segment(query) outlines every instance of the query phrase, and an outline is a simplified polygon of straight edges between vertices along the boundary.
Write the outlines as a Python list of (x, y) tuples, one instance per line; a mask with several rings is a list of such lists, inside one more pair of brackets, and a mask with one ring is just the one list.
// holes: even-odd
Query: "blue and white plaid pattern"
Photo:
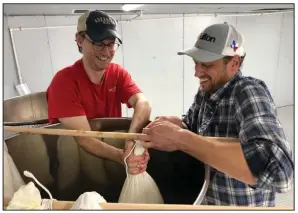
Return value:
[(257, 182), (256, 186), (251, 186), (228, 176), (217, 170), (211, 167), (211, 178), (208, 190), (202, 204), (209, 205), (262, 206), (275, 206), (275, 192), (287, 192), (291, 187), (293, 176), (293, 165), (290, 147), (286, 139), (280, 123), (277, 117), (274, 102), (264, 82), (260, 80), (250, 77), (244, 77), (239, 70), (238, 73), (224, 86), (208, 97), (201, 90), (196, 94), (194, 102), (183, 119), (189, 130), (198, 134), (205, 136), (236, 137), (240, 139), (242, 148), (249, 167)]

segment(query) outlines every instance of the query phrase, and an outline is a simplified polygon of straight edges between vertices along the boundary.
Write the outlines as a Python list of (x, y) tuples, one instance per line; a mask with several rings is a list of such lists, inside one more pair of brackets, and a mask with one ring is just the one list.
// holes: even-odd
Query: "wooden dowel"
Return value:
[(59, 129), (39, 128), (24, 127), (8, 126), (4, 126), (4, 131), (11, 132), (28, 133), (33, 134), (37, 134), (58, 135), (72, 136), (89, 137), (109, 138), (126, 139), (132, 139), (136, 140), (140, 134), (138, 133), (133, 133), (113, 132), (107, 132), (93, 131), (77, 130)]
[[(79, 130), (57, 129), (51, 129), (42, 127), (42, 128), (23, 127), (15, 126), (4, 126), (4, 131), (11, 132), (24, 133), (33, 134), (37, 134), (58, 135), (72, 136), (89, 137), (110, 138), (123, 139), (127, 139), (138, 140), (141, 135), (143, 135), (144, 134), (138, 133), (134, 133), (112, 132), (90, 131), (83, 130)], [(235, 138), (215, 137), (210, 137), (204, 136), (204, 138), (214, 141), (221, 142), (239, 142), (239, 139)]]

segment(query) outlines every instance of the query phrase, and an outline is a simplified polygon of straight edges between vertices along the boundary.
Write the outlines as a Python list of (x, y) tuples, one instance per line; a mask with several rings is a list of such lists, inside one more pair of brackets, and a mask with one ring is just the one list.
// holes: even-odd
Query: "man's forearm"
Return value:
[[(83, 137), (76, 137), (76, 139), (80, 146), (85, 150), (91, 154), (97, 156), (97, 157), (101, 157), (123, 164), (122, 159), (123, 150), (119, 149), (107, 144), (102, 141), (95, 138)], [(88, 141), (88, 142), (86, 141), (87, 139)]]
[(140, 132), (141, 132), (143, 128), (147, 125), (150, 119), (151, 109), (150, 105), (149, 105), (148, 101), (144, 100), (139, 100), (136, 104), (134, 108), (134, 113), (132, 119), (131, 126), (130, 124), (129, 132), (135, 133)]
[[(105, 143), (102, 141), (92, 137), (75, 137), (76, 140), (82, 148), (94, 156), (106, 158), (112, 160), (116, 162), (122, 163), (122, 155), (123, 151)], [(59, 121), (63, 124), (64, 128), (68, 129), (77, 130), (81, 130), (90, 131), (91, 129), (90, 124), (89, 124), (86, 116), (76, 116), (78, 117), (59, 118)], [(92, 129), (99, 129), (99, 127), (97, 126), (93, 126)]]
[(181, 145), (180, 150), (185, 152), (194, 157), (220, 171), (232, 177), (241, 181), (252, 185), (256, 184), (254, 177), (251, 173), (244, 156), (240, 143), (225, 143), (213, 141), (210, 140), (186, 130), (182, 130), (180, 134), (179, 140)]

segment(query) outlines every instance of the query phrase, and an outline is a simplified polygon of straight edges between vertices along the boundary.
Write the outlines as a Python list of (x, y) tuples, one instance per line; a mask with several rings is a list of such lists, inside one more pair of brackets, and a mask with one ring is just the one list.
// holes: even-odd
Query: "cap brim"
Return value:
[(178, 55), (187, 55), (191, 57), (197, 61), (204, 62), (211, 62), (215, 61), (224, 57), (223, 55), (212, 53), (212, 52), (201, 49), (199, 49), (195, 47), (188, 49), (178, 52)]
[(117, 38), (122, 45), (122, 41), (120, 36), (117, 31), (110, 29), (105, 30), (103, 33), (98, 34), (97, 32), (93, 32), (87, 31), (88, 36), (90, 37), (92, 41), (96, 42), (100, 42), (106, 39), (112, 38), (113, 39)]

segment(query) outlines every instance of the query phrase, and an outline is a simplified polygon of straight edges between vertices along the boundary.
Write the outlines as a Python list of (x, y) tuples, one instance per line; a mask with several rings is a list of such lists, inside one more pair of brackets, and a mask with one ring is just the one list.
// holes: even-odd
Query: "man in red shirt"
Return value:
[[(103, 117), (122, 117), (121, 103), (125, 103), (129, 108), (134, 107), (134, 112), (129, 132), (140, 132), (150, 118), (151, 108), (147, 100), (132, 79), (129, 73), (124, 68), (117, 64), (111, 63), (116, 50), (122, 42), (116, 28), (116, 22), (114, 18), (103, 12), (97, 10), (87, 12), (78, 19), (78, 23), (76, 36), (76, 40), (79, 50), (83, 56), (72, 65), (61, 70), (56, 74), (47, 90), (48, 114), (51, 123), (61, 122), (66, 129), (91, 130), (88, 119)], [(124, 156), (127, 156), (133, 145), (133, 141), (126, 141), (125, 151), (118, 149), (103, 142), (96, 138), (82, 137), (75, 137), (80, 146), (90, 153), (102, 157), (124, 164)], [(127, 159), (130, 174), (137, 174), (146, 170), (146, 166), (149, 159), (149, 155), (147, 151), (141, 156), (132, 156)]]

